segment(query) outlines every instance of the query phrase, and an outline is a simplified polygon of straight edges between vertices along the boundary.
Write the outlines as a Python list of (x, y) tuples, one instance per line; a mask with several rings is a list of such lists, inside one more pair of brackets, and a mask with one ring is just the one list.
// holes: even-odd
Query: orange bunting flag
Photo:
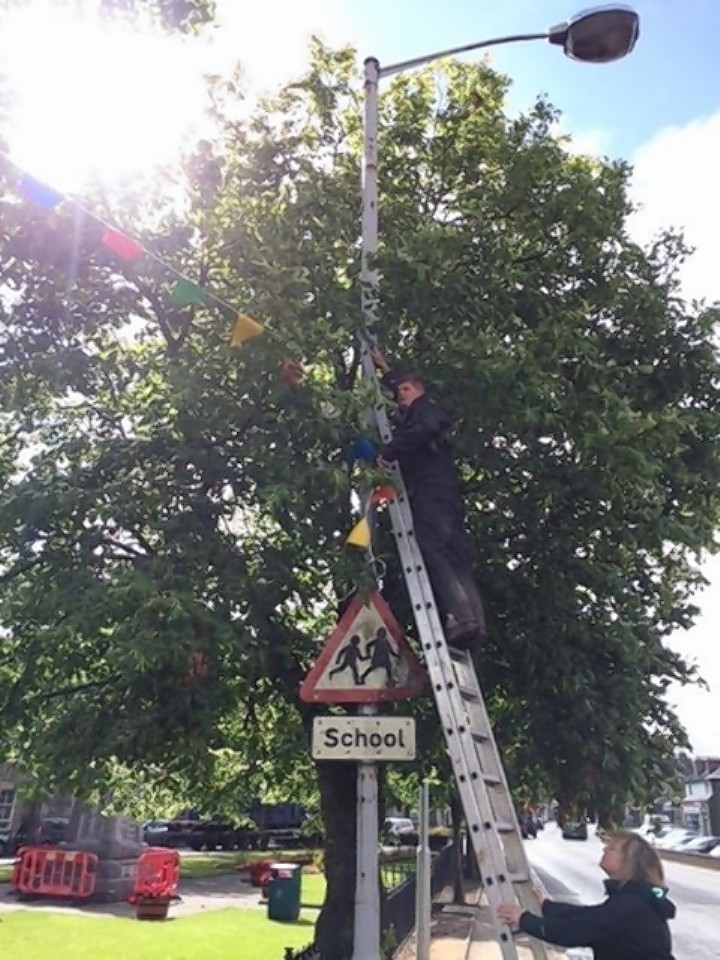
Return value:
[(245, 314), (238, 314), (230, 338), (230, 347), (237, 347), (246, 341), (260, 335), (265, 328)]
[(143, 255), (144, 249), (135, 240), (119, 231), (114, 229), (108, 229), (103, 234), (101, 240), (102, 244), (109, 250), (124, 260), (135, 260)]
[(371, 532), (369, 522), (364, 516), (353, 528), (345, 540), (346, 546), (351, 546), (363, 549), (368, 549), (371, 544)]

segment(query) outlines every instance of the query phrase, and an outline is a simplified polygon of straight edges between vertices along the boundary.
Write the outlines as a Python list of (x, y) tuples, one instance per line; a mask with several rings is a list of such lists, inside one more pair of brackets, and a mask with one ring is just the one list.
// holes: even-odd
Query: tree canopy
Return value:
[[(233, 351), (227, 345), (230, 319), (212, 306), (173, 306), (155, 266), (122, 267), (67, 205), (48, 213), (17, 200), (15, 172), (2, 169), (0, 375), (2, 488), (0, 495), (0, 747), (46, 781), (86, 791), (106, 786), (120, 765), (250, 791), (281, 778), (289, 790), (306, 790), (311, 774), (303, 731), (310, 714), (297, 700), (298, 685), (360, 573), (360, 561), (344, 548), (352, 482), (341, 457), (362, 431), (367, 390), (358, 376), (360, 98), (352, 50), (330, 51), (315, 43), (308, 73), (238, 120), (233, 82), (213, 86), (216, 137), (195, 147), (155, 193), (114, 195), (89, 187), (86, 203), (266, 326), (264, 335)], [(466, 483), (477, 575), (488, 609), (490, 640), (476, 661), (512, 780), (529, 797), (542, 788), (568, 806), (587, 793), (608, 813), (653, 785), (683, 733), (664, 696), (671, 680), (689, 681), (694, 672), (663, 643), (672, 630), (691, 625), (699, 576), (691, 561), (712, 544), (718, 516), (718, 356), (712, 340), (717, 308), (680, 299), (677, 274), (687, 253), (681, 237), (668, 233), (644, 251), (627, 234), (629, 166), (571, 155), (555, 131), (556, 112), (543, 99), (514, 120), (503, 111), (508, 82), (485, 66), (453, 64), (396, 79), (381, 98), (381, 341), (388, 351), (422, 370), (457, 423), (456, 450)], [(352, 810), (331, 812), (332, 783), (349, 782), (347, 768), (320, 771), (325, 818), (344, 816), (348, 835), (330, 837), (331, 889), (351, 890), (352, 870), (332, 854), (352, 838)], [(410, 626), (387, 531), (382, 542), (396, 613)], [(279, 374), (286, 357), (306, 364), (303, 384), (287, 385)], [(436, 751), (440, 735), (426, 701), (422, 742)]]

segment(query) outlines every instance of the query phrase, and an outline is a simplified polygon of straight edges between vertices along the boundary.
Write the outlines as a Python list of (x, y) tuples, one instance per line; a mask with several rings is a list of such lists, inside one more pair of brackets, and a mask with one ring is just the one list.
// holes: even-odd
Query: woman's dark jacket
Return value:
[(640, 881), (630, 881), (622, 885), (613, 879), (605, 882), (607, 900), (596, 906), (581, 906), (544, 900), (542, 918), (527, 911), (521, 915), (519, 926), (523, 931), (533, 936), (564, 947), (591, 947), (594, 951), (595, 960), (673, 960), (668, 921), (675, 916), (676, 908), (666, 895), (666, 890)]

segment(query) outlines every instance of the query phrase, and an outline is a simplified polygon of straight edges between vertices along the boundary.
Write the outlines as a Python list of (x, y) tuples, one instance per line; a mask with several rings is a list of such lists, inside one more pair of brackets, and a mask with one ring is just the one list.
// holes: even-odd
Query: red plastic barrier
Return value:
[(250, 864), (245, 868), (249, 873), (251, 884), (256, 887), (265, 887), (269, 881), (271, 860), (260, 860)]
[(96, 882), (97, 854), (68, 850), (51, 847), (24, 847), (20, 851), (13, 870), (12, 885), (22, 895), (44, 896), (60, 898), (76, 898), (83, 899), (91, 896), (94, 891)]
[(171, 898), (176, 892), (178, 887), (180, 874), (180, 857), (178, 851), (165, 848), (151, 847), (145, 850), (139, 858), (135, 885), (133, 891), (128, 899), (132, 904), (142, 898), (150, 897), (155, 898)]

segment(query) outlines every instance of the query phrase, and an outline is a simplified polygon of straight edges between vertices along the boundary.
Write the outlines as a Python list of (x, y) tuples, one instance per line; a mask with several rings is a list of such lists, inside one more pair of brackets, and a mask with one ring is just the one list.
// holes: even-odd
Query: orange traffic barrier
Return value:
[(53, 847), (24, 847), (20, 851), (13, 870), (12, 885), (22, 895), (57, 897), (86, 898), (91, 896), (94, 891), (96, 882), (97, 854), (61, 849)]
[(159, 847), (149, 847), (141, 855), (138, 861), (137, 873), (134, 888), (128, 900), (132, 903), (146, 897), (159, 898), (172, 897), (178, 890), (180, 871), (180, 857), (178, 851)]

